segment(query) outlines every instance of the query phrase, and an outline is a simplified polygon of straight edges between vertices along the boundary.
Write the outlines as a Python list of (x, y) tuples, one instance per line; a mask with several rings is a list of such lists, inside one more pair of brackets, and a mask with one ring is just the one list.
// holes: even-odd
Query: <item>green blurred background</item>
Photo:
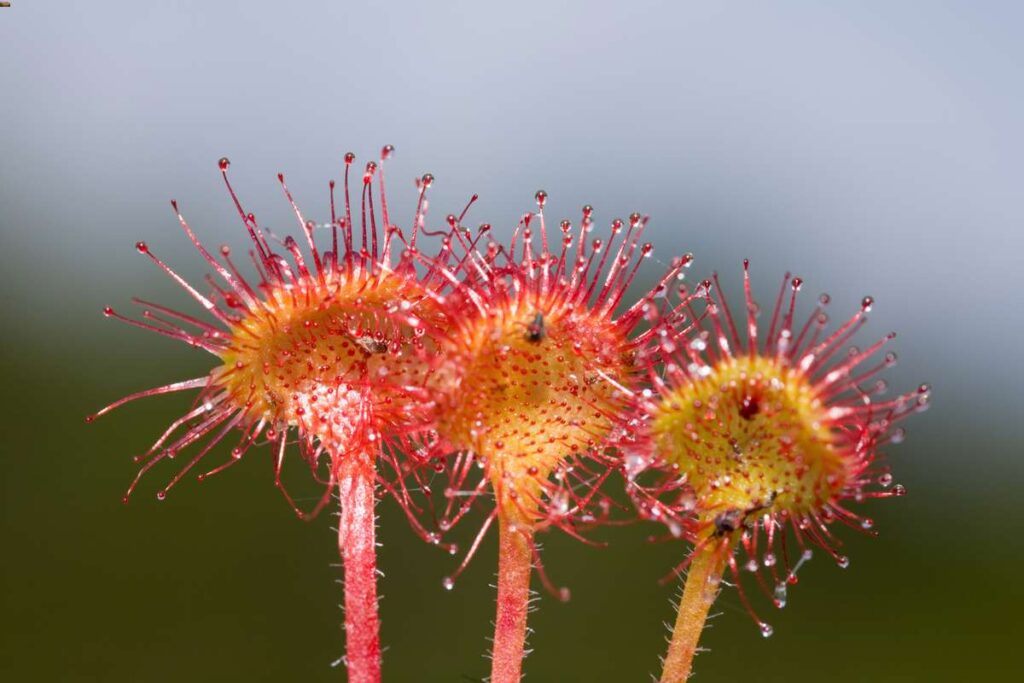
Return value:
[[(11, 681), (342, 680), (341, 594), (330, 517), (300, 523), (273, 487), (269, 451), (253, 451), (233, 470), (200, 484), (188, 478), (162, 503), (153, 496), (175, 469), (154, 469), (127, 508), (119, 500), (135, 469), (130, 460), (182, 411), (188, 399), (168, 396), (131, 405), (87, 428), (82, 417), (125, 393), (206, 372), (211, 357), (103, 319), (100, 310), (138, 295), (190, 310), (186, 299), (131, 247), (140, 238), (197, 282), (201, 266), (178, 231), (165, 201), (175, 195), (208, 245), (245, 243), (214, 166), (218, 156), (231, 156), (236, 185), (264, 223), (294, 231), (273, 175), (282, 169), (309, 215), (326, 217), (326, 185), (350, 147), (365, 160), (387, 141), (399, 147), (389, 171), (396, 214), (407, 224), (414, 198), (408, 181), (428, 169), (437, 176), (433, 220), (459, 208), (472, 191), (484, 197), (471, 219), (510, 227), (541, 185), (551, 194), (551, 211), (572, 216), (589, 200), (605, 221), (639, 208), (650, 213), (657, 256), (696, 251), (695, 276), (722, 269), (734, 292), (740, 258), (752, 257), (759, 286), (772, 288), (783, 268), (798, 268), (812, 290), (829, 287), (837, 316), (869, 291), (880, 302), (864, 340), (897, 328), (901, 363), (890, 376), (896, 389), (931, 380), (935, 407), (910, 421), (907, 442), (891, 449), (893, 470), (910, 495), (861, 507), (877, 521), (878, 539), (844, 533), (852, 566), (842, 571), (820, 553), (805, 567), (784, 611), (756, 602), (776, 632), (763, 640), (732, 590), (723, 594), (697, 666), (700, 681), (903, 681), (1014, 680), (1020, 675), (1022, 531), (1020, 288), (1022, 154), (1021, 9), (1017, 3), (728, 3), (566, 4), (484, 8), (468, 3), (427, 3), (384, 9), (331, 2), (292, 11), (270, 3), (17, 3), (0, 11), (0, 188), (2, 499), (0, 679)], [(602, 531), (611, 547), (597, 550), (553, 534), (544, 539), (548, 571), (574, 594), (566, 605), (544, 595), (531, 619), (529, 681), (644, 681), (657, 671), (678, 587), (656, 582), (685, 552), (679, 545), (645, 543), (649, 528)], [(385, 676), (392, 681), (471, 681), (486, 675), (496, 549), (493, 536), (451, 593), (440, 584), (458, 561), (416, 539), (392, 503), (380, 507)], [(294, 462), (289, 479), (302, 492), (302, 466)], [(455, 534), (464, 545), (477, 526), (471, 520)]]

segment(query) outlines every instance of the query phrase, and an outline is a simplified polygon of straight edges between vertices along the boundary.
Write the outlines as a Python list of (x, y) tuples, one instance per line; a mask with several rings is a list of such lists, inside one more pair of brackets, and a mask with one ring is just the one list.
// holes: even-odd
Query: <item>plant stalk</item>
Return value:
[(349, 683), (378, 683), (381, 679), (381, 664), (378, 609), (375, 528), (375, 472), (372, 460), (355, 457), (343, 457), (338, 469), (338, 490), (341, 506), (338, 524), (338, 544), (344, 572), (344, 607), (346, 642), (346, 663)]
[(696, 549), (691, 560), (668, 651), (663, 664), (661, 683), (684, 683), (690, 675), (693, 659), (710, 608), (717, 596), (728, 555), (728, 549), (720, 543), (709, 541)]
[(522, 662), (524, 655), (532, 564), (533, 530), (531, 526), (515, 523), (515, 517), (509, 519), (504, 515), (499, 515), (499, 553), (497, 611), (493, 649), (491, 683), (518, 683), (521, 676)]

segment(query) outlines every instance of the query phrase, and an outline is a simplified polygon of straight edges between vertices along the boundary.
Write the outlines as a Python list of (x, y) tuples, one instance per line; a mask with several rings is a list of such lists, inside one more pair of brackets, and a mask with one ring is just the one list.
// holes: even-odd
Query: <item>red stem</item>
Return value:
[(516, 525), (500, 514), (499, 519), (499, 555), (497, 612), (493, 650), (491, 683), (519, 683), (524, 653), (532, 560), (532, 545), (533, 529), (520, 525)]
[(379, 624), (376, 582), (375, 505), (375, 475), (372, 461), (364, 462), (359, 457), (344, 457), (338, 468), (338, 491), (341, 504), (338, 526), (338, 543), (344, 574), (345, 625), (346, 639), (346, 661), (349, 683), (379, 683), (381, 675)]

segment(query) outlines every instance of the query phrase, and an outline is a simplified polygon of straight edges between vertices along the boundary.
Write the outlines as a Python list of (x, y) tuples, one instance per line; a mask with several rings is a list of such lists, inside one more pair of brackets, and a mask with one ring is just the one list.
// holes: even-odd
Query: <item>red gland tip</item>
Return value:
[(394, 146), (390, 144), (386, 144), (382, 149), (381, 154), (381, 160), (386, 160), (390, 158), (393, 154), (395, 150)]
[(103, 309), (103, 313), (105, 317), (110, 317), (114, 315), (115, 314), (114, 309), (110, 306), (105, 306)]
[(355, 154), (351, 152), (347, 152), (344, 156), (344, 164), (349, 165), (356, 159)]
[(149, 253), (149, 249), (147, 245), (144, 241), (138, 241), (135, 246), (136, 250), (140, 253), (145, 254)]
[(218, 164), (219, 169), (223, 172), (226, 172), (230, 165), (230, 161), (227, 157), (223, 157), (219, 159)]

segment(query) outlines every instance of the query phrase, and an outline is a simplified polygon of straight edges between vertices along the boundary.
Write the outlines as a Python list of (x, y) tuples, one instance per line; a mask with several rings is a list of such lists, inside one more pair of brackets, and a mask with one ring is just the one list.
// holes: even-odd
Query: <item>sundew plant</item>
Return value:
[[(596, 231), (594, 208), (584, 207), (580, 221), (548, 225), (546, 192), (536, 193), (536, 208), (516, 219), (507, 243), (487, 223), (474, 230), (463, 226), (466, 210), (431, 228), (426, 217), (431, 174), (416, 179), (417, 209), (405, 228), (389, 213), (383, 166), (394, 150), (390, 145), (353, 175), (354, 154), (342, 157), (343, 185), (330, 182), (330, 216), (315, 222), (301, 211), (280, 174), (281, 193), (294, 212), (298, 236), (277, 237), (245, 207), (228, 178), (229, 160), (217, 164), (251, 246), (245, 254), (207, 248), (173, 201), (174, 217), (210, 271), (203, 284), (189, 283), (141, 241), (135, 248), (189, 294), (197, 308), (186, 312), (134, 298), (135, 314), (105, 307), (106, 316), (210, 352), (215, 362), (199, 374), (125, 396), (87, 418), (88, 422), (134, 399), (191, 391), (195, 399), (140, 456), (125, 502), (151, 470), (168, 470), (158, 500), (190, 475), (199, 480), (225, 471), (257, 447), (272, 452), (275, 484), (299, 518), (310, 519), (330, 504), (338, 506), (338, 548), (343, 575), (346, 680), (361, 683), (381, 681), (383, 648), (379, 638), (376, 505), (398, 503), (417, 534), (434, 544), (474, 507), (485, 509), (483, 524), (457, 570), (430, 583), (451, 591), (485, 534), (496, 525), (500, 542), (491, 682), (521, 680), (534, 579), (559, 599), (569, 599), (569, 589), (555, 587), (542, 565), (536, 534), (553, 528), (590, 543), (592, 530), (615, 517), (664, 525), (684, 560), (675, 571), (688, 574), (662, 676), (664, 682), (687, 680), (709, 608), (727, 574), (765, 637), (773, 631), (747, 595), (752, 584), (781, 608), (799, 567), (817, 548), (848, 565), (832, 529), (837, 524), (874, 534), (873, 521), (855, 508), (867, 499), (902, 495), (878, 449), (903, 439), (899, 422), (928, 405), (928, 386), (889, 398), (880, 373), (895, 362), (890, 334), (862, 349), (850, 345), (874, 302), (868, 296), (854, 315), (830, 332), (824, 294), (804, 322), (796, 316), (800, 279), (787, 277), (765, 321), (753, 297), (745, 265), (745, 306), (736, 317), (713, 279), (689, 286), (690, 253), (662, 257), (663, 271), (649, 274), (653, 244), (644, 240), (648, 219), (636, 213)], [(284, 487), (280, 472), (297, 457), (324, 489), (317, 503), (302, 509)], [(482, 623), (480, 643), (452, 643), (437, 633), (438, 647), (463, 647), (474, 657), (488, 631)], [(632, 287), (655, 274), (653, 287)], [(215, 446), (230, 439), (225, 458)]]

